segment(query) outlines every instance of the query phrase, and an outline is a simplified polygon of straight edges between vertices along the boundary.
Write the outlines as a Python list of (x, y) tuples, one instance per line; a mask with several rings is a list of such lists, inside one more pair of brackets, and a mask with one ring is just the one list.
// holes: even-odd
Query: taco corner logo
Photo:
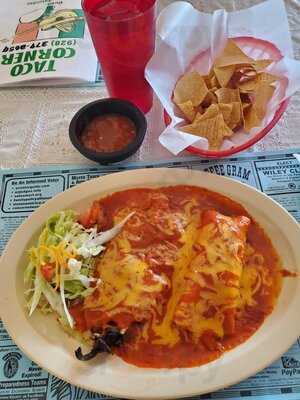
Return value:
[(75, 57), (76, 53), (76, 39), (84, 39), (85, 31), (85, 21), (82, 9), (58, 9), (57, 11), (53, 5), (49, 5), (42, 8), (35, 9), (21, 16), (17, 22), (15, 32), (11, 38), (0, 38), (0, 44), (4, 44), (1, 53), (1, 60), (0, 64), (6, 66), (10, 69), (10, 77), (16, 77), (33, 73), (38, 74), (42, 72), (51, 72), (56, 71), (56, 61), (59, 59), (69, 59)]

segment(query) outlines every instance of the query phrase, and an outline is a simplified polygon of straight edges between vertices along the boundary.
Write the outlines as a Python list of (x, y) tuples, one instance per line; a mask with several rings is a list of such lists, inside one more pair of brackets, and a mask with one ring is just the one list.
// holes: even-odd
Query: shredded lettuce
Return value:
[(61, 239), (71, 230), (76, 219), (76, 215), (74, 211), (70, 210), (66, 210), (68, 211), (62, 211), (55, 214), (47, 220), (46, 227), (50, 233), (56, 236)]
[[(106, 248), (102, 246), (119, 234), (123, 226), (134, 213), (130, 214), (121, 222), (108, 231), (100, 233), (97, 232), (97, 228), (86, 229), (76, 222), (76, 213), (70, 209), (53, 214), (47, 221), (35, 247), (29, 249), (29, 262), (24, 271), (24, 281), (27, 286), (25, 294), (28, 299), (29, 316), (31, 316), (38, 306), (44, 312), (55, 311), (72, 329), (74, 325), (73, 319), (68, 310), (68, 301), (87, 297), (94, 291), (101, 282), (93, 277), (95, 258)], [(48, 268), (45, 273), (44, 267)], [(59, 261), (63, 265), (58, 265)]]
[(34, 283), (34, 292), (32, 297), (30, 310), (29, 312), (29, 316), (31, 316), (35, 310), (39, 303), (42, 293), (42, 278), (38, 268), (36, 268), (36, 271)]
[(64, 274), (64, 280), (67, 281), (71, 281), (76, 280), (80, 282), (85, 288), (89, 288), (91, 283), (91, 282), (95, 282), (98, 280), (92, 277), (88, 277), (87, 274), (84, 274), (85, 271), (81, 271), (82, 269), (82, 262), (78, 261), (75, 259), (69, 259), (68, 265), (69, 269), (69, 273), (68, 274)]
[(63, 308), (70, 326), (72, 329), (74, 325), (74, 321), (70, 313), (69, 312), (66, 302), (65, 292), (64, 285), (64, 274), (61, 274), (60, 277), (60, 294), (63, 306)]
[(87, 288), (80, 282), (75, 280), (69, 281), (65, 281), (65, 297), (70, 300), (72, 300), (80, 298), (84, 298), (90, 295), (95, 291), (96, 287), (91, 287)]
[(38, 243), (38, 246), (44, 245), (45, 246), (55, 246), (59, 244), (64, 237), (72, 228), (76, 220), (76, 216), (75, 212), (71, 210), (62, 211), (55, 214), (48, 219), (46, 223), (43, 231), (40, 236)]
[(64, 318), (66, 317), (64, 311), (64, 309), (62, 301), (58, 293), (54, 290), (50, 284), (48, 284), (43, 278), (42, 287), (42, 292), (48, 302), (53, 310), (59, 315)]
[(35, 269), (36, 267), (34, 263), (30, 261), (25, 269), (24, 274), (24, 282), (25, 284), (29, 284), (31, 282), (35, 279)]

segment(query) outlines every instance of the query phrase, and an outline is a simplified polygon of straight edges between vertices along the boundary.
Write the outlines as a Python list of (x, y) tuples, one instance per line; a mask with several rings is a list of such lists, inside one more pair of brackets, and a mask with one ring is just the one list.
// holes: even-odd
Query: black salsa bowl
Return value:
[[(134, 154), (140, 147), (144, 139), (147, 129), (147, 122), (144, 115), (135, 105), (128, 101), (114, 98), (108, 98), (95, 101), (86, 105), (77, 112), (71, 121), (69, 128), (69, 133), (70, 139), (73, 145), (82, 155), (91, 160), (103, 164), (108, 164), (122, 161)], [(111, 152), (101, 152), (88, 149), (83, 144), (81, 138), (83, 132), (86, 127), (94, 118), (109, 114), (118, 114), (127, 117), (134, 123), (136, 130), (136, 136), (127, 146), (120, 150)], [(109, 131), (107, 131), (106, 135), (109, 135)]]

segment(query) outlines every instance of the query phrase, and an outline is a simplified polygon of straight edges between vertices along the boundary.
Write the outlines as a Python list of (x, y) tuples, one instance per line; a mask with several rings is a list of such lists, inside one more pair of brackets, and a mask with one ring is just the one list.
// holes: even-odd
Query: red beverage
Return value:
[(149, 111), (152, 105), (153, 99), (153, 92), (144, 75), (146, 65), (153, 54), (155, 46), (155, 4), (156, 0), (82, 0), (82, 4), (95, 48), (102, 70), (105, 82), (107, 86), (110, 96), (132, 101), (136, 105), (145, 113)]

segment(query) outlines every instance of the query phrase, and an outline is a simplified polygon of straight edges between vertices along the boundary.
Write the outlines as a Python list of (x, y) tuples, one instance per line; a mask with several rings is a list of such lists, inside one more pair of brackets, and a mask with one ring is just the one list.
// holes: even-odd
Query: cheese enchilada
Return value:
[[(60, 271), (60, 279), (55, 279), (55, 265), (52, 280), (48, 280), (48, 289), (58, 292), (64, 290), (64, 304), (74, 331), (98, 343), (91, 355), (106, 350), (113, 351), (126, 361), (141, 367), (167, 368), (196, 366), (209, 362), (247, 339), (256, 331), (273, 308), (280, 291), (282, 277), (280, 260), (268, 237), (242, 206), (226, 197), (199, 187), (185, 186), (176, 186), (156, 189), (133, 189), (115, 193), (97, 201), (74, 222), (81, 228), (81, 235), (88, 235), (88, 240), (77, 245), (68, 241), (65, 248), (74, 262), (66, 262), (65, 272)], [(62, 287), (54, 283), (71, 274), (72, 265), (87, 264), (86, 259), (92, 260), (87, 278), (90, 284), (80, 296), (69, 296), (67, 279)], [(47, 268), (52, 265), (51, 255), (48, 251)], [(79, 359), (90, 359), (84, 357), (81, 350), (77, 353)], [(42, 279), (47, 279), (42, 271)]]

